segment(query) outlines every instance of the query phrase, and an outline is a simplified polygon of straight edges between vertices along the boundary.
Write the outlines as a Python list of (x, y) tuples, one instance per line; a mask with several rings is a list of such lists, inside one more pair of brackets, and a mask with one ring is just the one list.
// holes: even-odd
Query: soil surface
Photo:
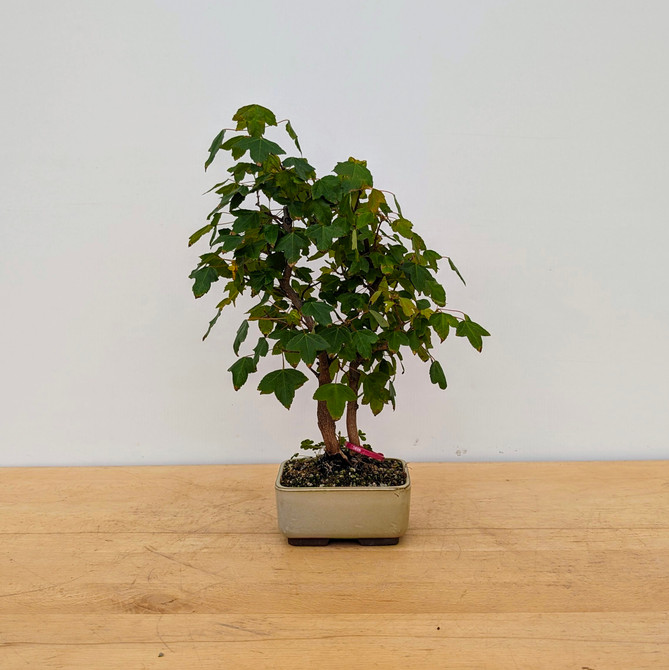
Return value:
[(402, 462), (397, 459), (386, 459), (380, 462), (347, 450), (348, 463), (340, 456), (330, 457), (324, 454), (312, 457), (300, 458), (296, 456), (285, 463), (281, 480), (281, 485), (289, 487), (384, 486), (399, 486), (406, 483), (406, 476)]

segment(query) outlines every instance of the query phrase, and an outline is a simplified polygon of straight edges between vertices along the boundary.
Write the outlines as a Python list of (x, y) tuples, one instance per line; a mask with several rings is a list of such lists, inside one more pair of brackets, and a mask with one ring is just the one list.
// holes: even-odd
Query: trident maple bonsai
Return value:
[[(213, 139), (205, 165), (205, 171), (221, 150), (231, 153), (233, 161), (228, 178), (211, 188), (221, 199), (207, 218), (208, 223), (190, 237), (189, 246), (208, 235), (210, 248), (191, 275), (195, 298), (205, 295), (215, 281), (224, 279), (223, 297), (204, 337), (208, 335), (224, 308), (247, 292), (257, 301), (239, 326), (232, 348), (238, 359), (229, 369), (235, 390), (239, 390), (257, 369), (259, 359), (270, 353), (280, 358), (280, 367), (262, 377), (257, 388), (261, 394), (272, 394), (289, 409), (296, 391), (313, 376), (318, 382), (312, 397), (317, 401), (317, 420), (327, 456), (343, 454), (335, 423), (346, 413), (346, 434), (349, 443), (360, 446), (357, 412), (360, 403), (368, 405), (375, 416), (389, 404), (395, 407), (395, 379), (407, 351), (429, 364), (429, 379), (443, 390), (447, 384), (443, 368), (431, 353), (435, 337), (443, 342), (452, 330), (479, 351), (488, 332), (464, 313), (447, 309), (445, 289), (435, 278), (442, 255), (429, 249), (403, 214), (394, 194), (374, 187), (373, 179), (365, 161), (352, 158), (336, 164), (332, 173), (318, 179), (313, 166), (302, 156), (298, 138), (289, 121), (278, 121), (270, 110), (257, 104), (240, 108), (233, 117), (235, 129), (224, 129)], [(285, 157), (285, 149), (265, 136), (267, 128), (282, 125), (301, 156)], [(251, 354), (240, 354), (252, 321), (260, 333)], [(446, 259), (451, 269), (463, 280), (450, 258)]]

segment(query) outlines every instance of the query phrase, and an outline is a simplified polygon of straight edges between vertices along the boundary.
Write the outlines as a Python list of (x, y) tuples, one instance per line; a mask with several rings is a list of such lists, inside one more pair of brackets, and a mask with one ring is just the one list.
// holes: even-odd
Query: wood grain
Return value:
[(361, 547), (351, 542), (336, 542), (327, 547), (291, 548), (276, 530), (273, 489), (276, 466), (198, 466), (103, 468), (0, 468), (0, 669), (191, 668), (459, 668), (636, 669), (669, 667), (669, 461), (603, 463), (412, 464), (413, 494), (410, 530), (396, 547)]

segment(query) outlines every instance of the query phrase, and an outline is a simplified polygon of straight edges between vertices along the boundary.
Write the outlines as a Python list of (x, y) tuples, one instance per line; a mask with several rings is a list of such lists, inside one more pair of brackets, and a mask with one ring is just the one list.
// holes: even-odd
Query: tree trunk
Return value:
[[(332, 456), (342, 453), (336, 433), (336, 427), (335, 422), (328, 409), (326, 401), (317, 401), (317, 415), (318, 425), (325, 444), (325, 451), (327, 455)], [(318, 357), (319, 365), (319, 385), (331, 383), (331, 378), (329, 370), (329, 362), (327, 353), (321, 352)]]
[(357, 412), (358, 408), (357, 397), (359, 387), (360, 375), (358, 369), (359, 361), (354, 361), (349, 365), (348, 376), (348, 386), (353, 390), (356, 395), (356, 400), (347, 402), (346, 419), (348, 441), (360, 447), (360, 441), (357, 424)]

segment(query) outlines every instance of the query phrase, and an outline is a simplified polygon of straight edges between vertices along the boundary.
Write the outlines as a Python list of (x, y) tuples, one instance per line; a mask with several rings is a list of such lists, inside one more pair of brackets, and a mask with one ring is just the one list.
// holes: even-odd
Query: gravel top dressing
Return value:
[(285, 463), (280, 484), (287, 487), (339, 487), (362, 486), (400, 486), (406, 483), (406, 476), (403, 463), (397, 459), (386, 459), (380, 462), (348, 451), (348, 462), (338, 456), (333, 458), (323, 454), (314, 457), (296, 458), (291, 459)]

